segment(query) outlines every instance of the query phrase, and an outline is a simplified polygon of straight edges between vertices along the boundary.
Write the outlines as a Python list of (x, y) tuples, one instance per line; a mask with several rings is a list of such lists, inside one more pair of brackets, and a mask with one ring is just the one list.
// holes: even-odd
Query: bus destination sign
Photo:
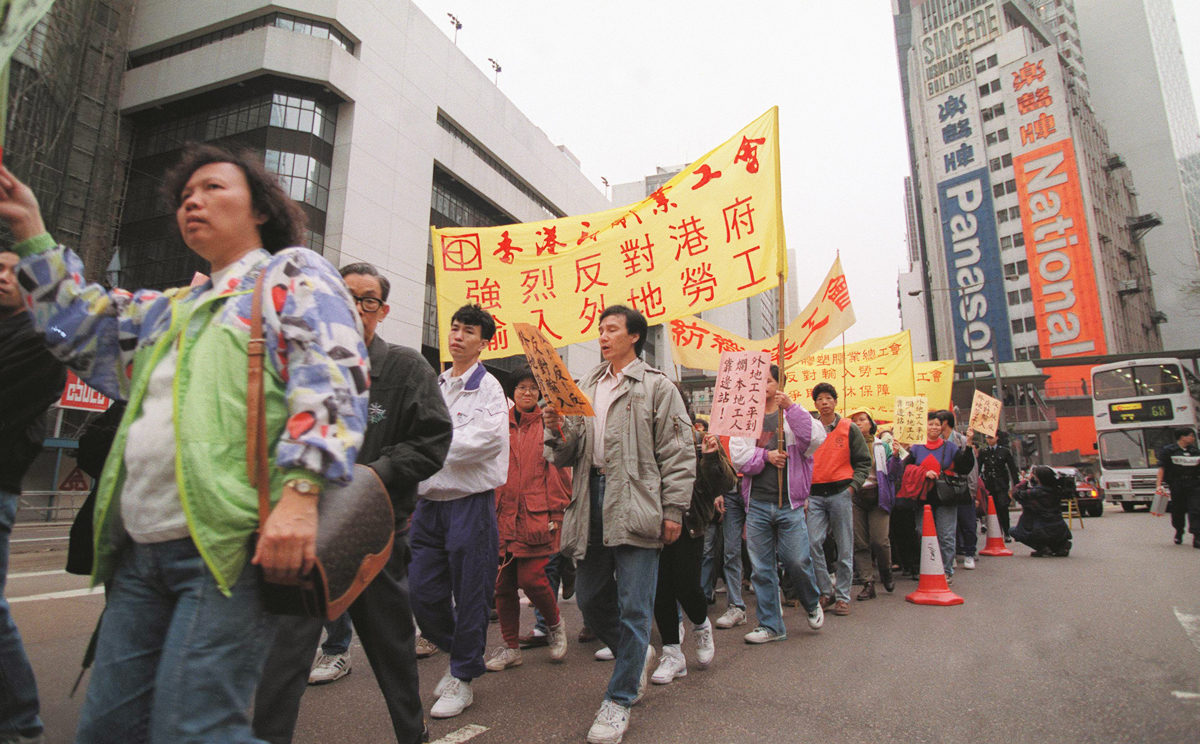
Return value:
[(1152, 400), (1109, 404), (1110, 422), (1115, 423), (1130, 423), (1169, 420), (1173, 418), (1172, 405), (1170, 399), (1154, 399)]

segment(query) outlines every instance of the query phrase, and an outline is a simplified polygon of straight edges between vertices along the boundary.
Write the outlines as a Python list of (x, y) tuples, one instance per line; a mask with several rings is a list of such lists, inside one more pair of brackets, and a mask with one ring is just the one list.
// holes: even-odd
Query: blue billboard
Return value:
[(1013, 353), (1002, 266), (989, 175), (985, 168), (944, 180), (937, 184), (944, 247), (946, 251), (949, 294), (951, 299), (957, 361), (1012, 361)]

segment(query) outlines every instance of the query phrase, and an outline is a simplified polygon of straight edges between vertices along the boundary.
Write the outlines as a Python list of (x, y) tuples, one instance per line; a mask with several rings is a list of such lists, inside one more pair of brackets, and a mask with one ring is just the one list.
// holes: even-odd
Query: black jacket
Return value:
[(996, 447), (988, 446), (980, 449), (978, 456), (980, 475), (984, 482), (993, 493), (1003, 492), (1007, 493), (1012, 484), (1018, 480), (1018, 472), (1011, 450), (1007, 447), (997, 445)]
[(393, 503), (398, 527), (403, 525), (415, 507), (418, 484), (441, 469), (451, 444), (453, 428), (449, 414), (437, 384), (437, 374), (420, 353), (401, 346), (389, 344), (376, 335), (368, 347), (371, 380), (369, 399), (368, 423), (357, 461), (373, 468), (386, 486)]
[(21, 480), (41, 449), (45, 412), (60, 396), (66, 381), (66, 369), (49, 352), (26, 311), (0, 321), (0, 490), (19, 494)]
[(684, 516), (683, 527), (691, 538), (703, 538), (708, 525), (713, 519), (715, 508), (714, 504), (715, 498), (731, 491), (737, 484), (737, 478), (728, 457), (720, 446), (714, 453), (703, 453), (697, 446), (697, 476), (694, 484), (692, 501)]

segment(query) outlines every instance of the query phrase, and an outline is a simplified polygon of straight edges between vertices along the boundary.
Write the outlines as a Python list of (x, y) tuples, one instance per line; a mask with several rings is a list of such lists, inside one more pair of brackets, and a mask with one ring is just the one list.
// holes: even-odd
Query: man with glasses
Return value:
[[(357, 305), (368, 350), (371, 377), (368, 424), (357, 461), (372, 467), (386, 486), (393, 503), (397, 530), (392, 555), (387, 565), (348, 609), (391, 716), (398, 744), (421, 742), (425, 730), (417, 676), (415, 639), (408, 585), (408, 567), (411, 556), (407, 534), (409, 519), (416, 502), (418, 483), (441, 470), (450, 447), (453, 432), (450, 417), (439, 391), (435, 371), (420, 354), (407, 348), (387, 343), (375, 333), (380, 322), (387, 316), (390, 282), (370, 263), (353, 263), (340, 271)], [(290, 743), (322, 627), (321, 619), (283, 617), (255, 701), (254, 735), (274, 744)], [(313, 673), (318, 672), (327, 658), (323, 655)]]

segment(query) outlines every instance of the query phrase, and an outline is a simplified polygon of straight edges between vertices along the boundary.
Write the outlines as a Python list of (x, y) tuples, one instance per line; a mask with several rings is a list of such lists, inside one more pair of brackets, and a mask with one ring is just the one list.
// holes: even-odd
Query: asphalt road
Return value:
[[(913, 606), (902, 599), (917, 584), (901, 580), (895, 594), (853, 603), (850, 617), (830, 617), (820, 632), (808, 631), (801, 610), (785, 611), (790, 640), (752, 648), (740, 638), (751, 626), (716, 632), (717, 655), (711, 667), (650, 691), (634, 712), (625, 741), (631, 744), (822, 741), (843, 742), (1196, 742), (1200, 733), (1200, 550), (1172, 544), (1167, 519), (1110, 509), (1077, 532), (1069, 559), (1030, 559), (1028, 549), (1014, 544), (1015, 558), (982, 558), (976, 572), (958, 570), (954, 587), (967, 601), (954, 609)], [(483, 744), (583, 741), (611, 671), (611, 664), (591, 660), (598, 643), (572, 645), (565, 664), (553, 665), (544, 649), (525, 652), (525, 665), (475, 681), (475, 704), (457, 719), (430, 722), (434, 740)], [(39, 679), (48, 743), (71, 742), (80, 700), (66, 698), (103, 599), (98, 595), (73, 596), (84, 590), (85, 580), (56, 573), (66, 553), (42, 549), (13, 556), (8, 594)], [(353, 673), (332, 685), (308, 689), (295, 741), (363, 744), (393, 741), (387, 714), (363, 654), (355, 640)], [(419, 662), (423, 687), (429, 691), (449, 663), (444, 654)], [(581, 620), (572, 601), (563, 607), (573, 639)], [(690, 637), (683, 644), (690, 663), (695, 659)], [(492, 625), (492, 643), (499, 643), (498, 626)], [(65, 592), (69, 597), (26, 599)]]

